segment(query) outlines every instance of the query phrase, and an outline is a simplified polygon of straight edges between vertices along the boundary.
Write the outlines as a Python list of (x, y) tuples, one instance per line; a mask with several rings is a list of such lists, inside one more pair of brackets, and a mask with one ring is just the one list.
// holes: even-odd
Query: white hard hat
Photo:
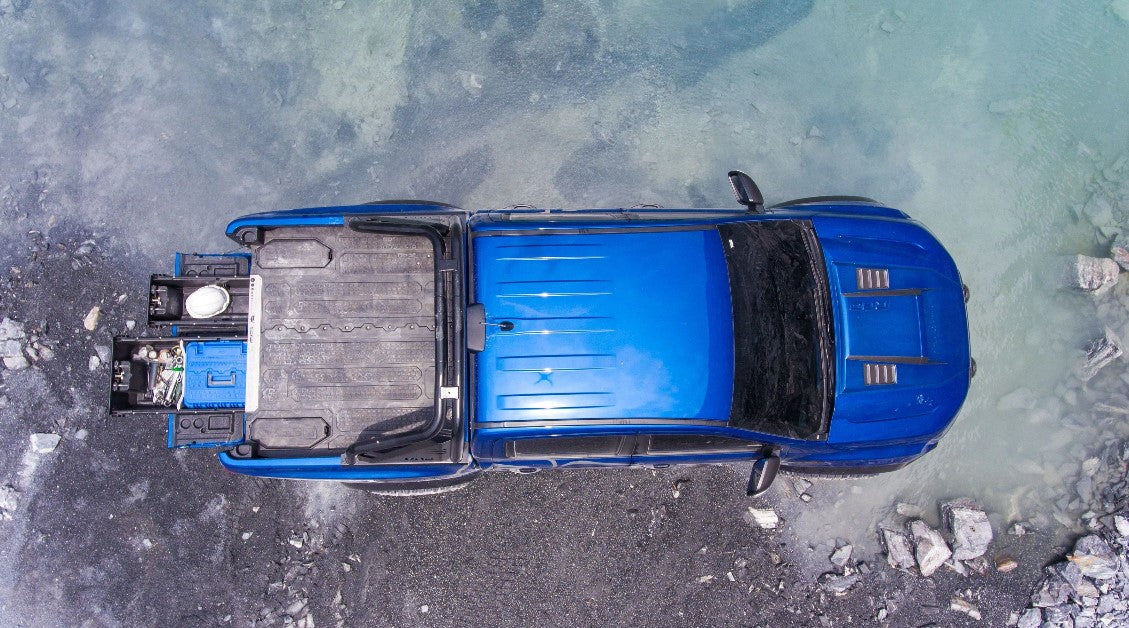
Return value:
[(212, 284), (200, 288), (189, 295), (185, 301), (185, 309), (190, 317), (198, 319), (214, 317), (226, 311), (231, 302), (230, 293), (220, 285)]

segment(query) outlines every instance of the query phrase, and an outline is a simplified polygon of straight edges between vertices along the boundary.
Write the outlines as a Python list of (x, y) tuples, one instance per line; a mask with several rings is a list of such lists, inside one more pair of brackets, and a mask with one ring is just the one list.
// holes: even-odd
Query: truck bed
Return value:
[(252, 247), (252, 274), (258, 276), (261, 310), (251, 315), (247, 410), (248, 436), (263, 452), (293, 450), (341, 450), (368, 439), (418, 430), (436, 414), (436, 365), (435, 250), (426, 236), (365, 233), (342, 227), (287, 227), (268, 230), (263, 242)]

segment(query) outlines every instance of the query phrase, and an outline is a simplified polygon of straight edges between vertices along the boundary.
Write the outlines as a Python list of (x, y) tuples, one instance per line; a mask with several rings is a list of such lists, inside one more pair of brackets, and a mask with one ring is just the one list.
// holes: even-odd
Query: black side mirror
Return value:
[(749, 175), (739, 170), (733, 170), (728, 173), (728, 177), (735, 197), (737, 202), (749, 208), (749, 210), (755, 213), (763, 213), (764, 209), (764, 201), (763, 196), (759, 188)]
[(770, 488), (779, 470), (780, 464), (780, 457), (775, 453), (771, 453), (761, 458), (754, 463), (747, 488), (747, 495), (751, 497), (755, 497), (763, 494)]

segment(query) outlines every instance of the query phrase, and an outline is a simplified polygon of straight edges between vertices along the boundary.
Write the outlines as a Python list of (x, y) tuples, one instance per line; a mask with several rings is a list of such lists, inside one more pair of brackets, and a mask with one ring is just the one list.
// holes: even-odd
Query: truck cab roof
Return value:
[(733, 341), (730, 295), (721, 240), (715, 227), (688, 227), (668, 230), (595, 231), (486, 232), (473, 240), (474, 298), (484, 305), (487, 325), (486, 348), (476, 357), (477, 400), (474, 420), (485, 423), (593, 419), (641, 419), (652, 418), (728, 420), (733, 387)]

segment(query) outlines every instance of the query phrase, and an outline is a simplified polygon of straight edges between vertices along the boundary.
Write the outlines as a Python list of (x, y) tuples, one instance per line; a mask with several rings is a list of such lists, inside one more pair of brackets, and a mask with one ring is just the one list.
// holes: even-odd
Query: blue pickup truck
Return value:
[(764, 492), (779, 469), (808, 474), (872, 474), (899, 468), (931, 450), (960, 410), (973, 374), (965, 306), (968, 295), (951, 257), (929, 232), (900, 211), (861, 197), (818, 197), (766, 207), (753, 180), (736, 170), (729, 174), (739, 209), (462, 210), (438, 202), (398, 201), (252, 214), (231, 222), (226, 232), (242, 249), (224, 254), (178, 254), (171, 274), (153, 275), (149, 285), (148, 322), (164, 334), (114, 340), (109, 401), (111, 414), (167, 413), (169, 447), (215, 447), (224, 468), (252, 476), (337, 481), (383, 493), (415, 494), (459, 488), (489, 468), (523, 472), (570, 467), (641, 467), (753, 461), (748, 494)]

